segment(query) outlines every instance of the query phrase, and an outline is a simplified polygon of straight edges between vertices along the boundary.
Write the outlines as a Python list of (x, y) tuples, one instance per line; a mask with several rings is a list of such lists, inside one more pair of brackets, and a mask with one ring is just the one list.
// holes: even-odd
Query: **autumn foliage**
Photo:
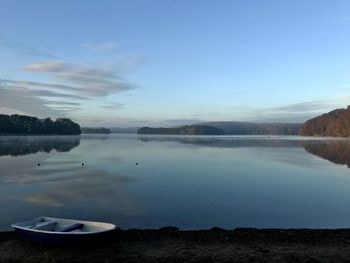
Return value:
[(346, 109), (337, 109), (309, 120), (301, 127), (300, 131), (300, 135), (309, 136), (323, 136), (346, 137), (350, 137), (350, 106)]

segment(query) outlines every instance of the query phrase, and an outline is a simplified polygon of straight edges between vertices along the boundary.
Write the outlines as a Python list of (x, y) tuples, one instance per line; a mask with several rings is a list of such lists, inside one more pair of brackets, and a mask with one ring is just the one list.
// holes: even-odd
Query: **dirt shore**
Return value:
[(110, 241), (92, 246), (76, 248), (62, 248), (48, 247), (18, 238), (14, 232), (0, 232), (0, 262), (106, 262), (231, 262), (350, 262), (350, 229), (325, 230), (293, 229), (284, 230), (280, 229), (266, 229), (240, 228), (233, 230), (226, 230), (215, 228), (209, 230), (181, 231), (176, 228), (168, 227), (156, 230), (115, 230)]

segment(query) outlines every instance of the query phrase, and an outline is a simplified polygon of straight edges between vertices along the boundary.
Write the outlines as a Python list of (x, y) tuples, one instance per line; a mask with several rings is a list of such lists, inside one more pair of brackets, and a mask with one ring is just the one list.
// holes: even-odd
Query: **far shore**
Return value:
[(50, 247), (18, 238), (14, 232), (0, 232), (0, 262), (310, 262), (350, 262), (350, 229), (269, 229), (239, 228), (232, 230), (226, 230), (218, 228), (214, 228), (207, 230), (180, 230), (174, 227), (166, 227), (157, 230), (137, 229), (122, 230), (118, 229), (112, 233), (110, 240), (102, 243), (78, 248), (66, 247)]
[(39, 134), (23, 133), (0, 133), (0, 136), (58, 136), (62, 137), (67, 136), (77, 136), (77, 137), (83, 134)]

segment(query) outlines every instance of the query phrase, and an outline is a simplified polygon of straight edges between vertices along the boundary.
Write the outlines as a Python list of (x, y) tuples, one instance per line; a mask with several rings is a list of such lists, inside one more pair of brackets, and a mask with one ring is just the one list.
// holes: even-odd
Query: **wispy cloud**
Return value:
[(101, 108), (107, 109), (110, 110), (120, 110), (124, 105), (125, 104), (117, 103), (109, 103), (111, 104), (101, 106)]
[(0, 81), (1, 83), (17, 85), (18, 86), (23, 86), (27, 87), (29, 86), (33, 88), (45, 88), (52, 89), (50, 88), (68, 91), (79, 91), (82, 89), (81, 88), (69, 85), (66, 85), (54, 83), (36, 82), (34, 81), (20, 80), (0, 79)]
[(67, 106), (65, 105), (74, 106), (78, 106), (82, 104), (78, 102), (76, 102), (63, 101), (51, 100), (47, 100), (47, 105), (62, 105)]
[(310, 102), (306, 102), (291, 104), (279, 107), (271, 108), (272, 111), (284, 112), (293, 113), (302, 113), (317, 112), (326, 110), (338, 106), (332, 101), (308, 101)]
[[(79, 100), (85, 100), (88, 98), (81, 96), (65, 92), (65, 89), (70, 90), (70, 86), (61, 87), (61, 85), (48, 83), (37, 82), (18, 80), (0, 79), (0, 84), (4, 88), (15, 91), (22, 92), (25, 94), (29, 93), (33, 96), (44, 97), (51, 97), (68, 99)], [(18, 97), (22, 95), (21, 93), (18, 93)], [(56, 90), (51, 90), (52, 86)], [(36, 88), (41, 87), (43, 88)]]
[(16, 112), (19, 111), (24, 113), (34, 115), (40, 117), (62, 117), (66, 115), (63, 111), (55, 109), (47, 105), (47, 100), (42, 98), (36, 93), (30, 90), (23, 88), (16, 87), (10, 86), (12, 87), (6, 87), (0, 83), (0, 106), (8, 109), (12, 109)]
[(105, 68), (102, 66), (93, 66), (71, 63), (61, 60), (51, 60), (49, 61), (43, 61), (27, 65), (23, 68), (27, 71), (46, 74), (50, 77), (65, 83), (69, 83), (82, 95), (92, 97), (104, 97), (113, 94), (132, 89), (132, 85), (126, 82), (116, 70), (111, 68)]
[(303, 122), (318, 115), (328, 112), (334, 109), (339, 108), (346, 107), (350, 102), (350, 95), (343, 95), (345, 96), (331, 98), (328, 100), (311, 101), (307, 101), (299, 103), (289, 104), (283, 106), (267, 108), (263, 108), (250, 111), (247, 115), (249, 120), (253, 121), (266, 122)]
[(1, 47), (10, 49), (20, 53), (23, 54), (36, 57), (41, 57), (53, 59), (57, 59), (57, 56), (56, 56), (51, 52), (49, 50), (38, 47), (25, 42), (15, 41), (6, 37), (2, 35), (0, 35), (0, 45)]
[[(35, 94), (38, 96), (46, 97), (69, 98), (73, 99), (84, 100), (88, 98), (79, 95), (71, 94), (72, 91), (80, 91), (81, 89), (77, 87), (66, 85), (51, 83), (40, 82), (23, 80), (18, 80), (0, 79), (0, 84), (7, 85), (5, 86), (14, 88), (23, 89), (30, 89), (33, 95)], [(67, 93), (68, 90), (70, 93)]]
[[(83, 101), (98, 101), (108, 96), (132, 89), (132, 85), (123, 79), (124, 72), (115, 67), (94, 66), (69, 62), (62, 60), (48, 60), (44, 61), (40, 61), (26, 65), (22, 68), (24, 71), (29, 72), (40, 77), (44, 76), (51, 81), (46, 82), (38, 81), (16, 79), (0, 78), (0, 93), (2, 96), (0, 99), (0, 106), (38, 116), (65, 116), (67, 112), (78, 111), (83, 108)], [(101, 106), (101, 108), (112, 110), (118, 110), (122, 108), (123, 104), (116, 102), (110, 101)]]
[(84, 43), (80, 44), (80, 47), (96, 52), (110, 52), (114, 51), (119, 48), (119, 46), (117, 42), (111, 41), (110, 42), (96, 43)]
[[(29, 43), (13, 40), (6, 36), (0, 34), (0, 48), (30, 56), (31, 63), (23, 66), (19, 67), (27, 76), (29, 72), (30, 77), (21, 79), (17, 77), (12, 78), (11, 75), (0, 75), (0, 102), (1, 112), (12, 113), (19, 113), (44, 117), (48, 116), (53, 117), (58, 117), (67, 116), (71, 117), (78, 116), (79, 113), (71, 115), (70, 112), (82, 110), (86, 109), (87, 105), (102, 105), (101, 108), (112, 111), (121, 109), (125, 104), (113, 101), (115, 97), (108, 97), (110, 96), (136, 88), (124, 78), (128, 73), (136, 67), (140, 60), (140, 55), (132, 55), (124, 56), (121, 54), (114, 54), (118, 63), (106, 64), (97, 63), (95, 64), (90, 64), (68, 61), (64, 59), (60, 59), (50, 48), (45, 48)], [(97, 43), (89, 42), (80, 44), (80, 47), (86, 49), (90, 52), (98, 53), (99, 57), (104, 54), (109, 56), (120, 48), (119, 44), (113, 40), (108, 42)], [(33, 57), (38, 60), (33, 62)]]

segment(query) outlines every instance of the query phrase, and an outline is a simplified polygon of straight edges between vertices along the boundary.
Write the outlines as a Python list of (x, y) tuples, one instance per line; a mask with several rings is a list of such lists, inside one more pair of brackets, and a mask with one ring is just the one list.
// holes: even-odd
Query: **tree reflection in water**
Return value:
[(37, 153), (38, 152), (44, 152), (49, 153), (53, 150), (60, 152), (67, 152), (80, 145), (80, 136), (2, 136), (0, 139), (0, 156), (17, 156)]
[(310, 153), (332, 162), (336, 164), (342, 164), (342, 165), (346, 164), (350, 169), (350, 140), (322, 140), (320, 141), (304, 141), (302, 144), (305, 150)]
[(271, 138), (264, 136), (247, 136), (235, 137), (217, 136), (213, 137), (205, 136), (138, 136), (138, 139), (143, 142), (150, 142), (154, 141), (161, 142), (177, 142), (182, 144), (203, 146), (210, 147), (226, 148), (253, 147), (289, 147), (301, 147), (301, 143), (300, 140), (282, 139)]
[(138, 139), (145, 143), (155, 141), (162, 142), (167, 142), (171, 141), (187, 145), (194, 145), (210, 147), (227, 148), (240, 148), (255, 147), (278, 148), (296, 148), (303, 147), (307, 152), (337, 164), (346, 164), (350, 169), (350, 140), (342, 139), (332, 139), (314, 138), (310, 140), (302, 137), (291, 139), (287, 137), (283, 138), (275, 137), (268, 137), (264, 136), (260, 137), (251, 137), (247, 139), (249, 137), (211, 137), (171, 136), (173, 137), (165, 136), (139, 136)]

